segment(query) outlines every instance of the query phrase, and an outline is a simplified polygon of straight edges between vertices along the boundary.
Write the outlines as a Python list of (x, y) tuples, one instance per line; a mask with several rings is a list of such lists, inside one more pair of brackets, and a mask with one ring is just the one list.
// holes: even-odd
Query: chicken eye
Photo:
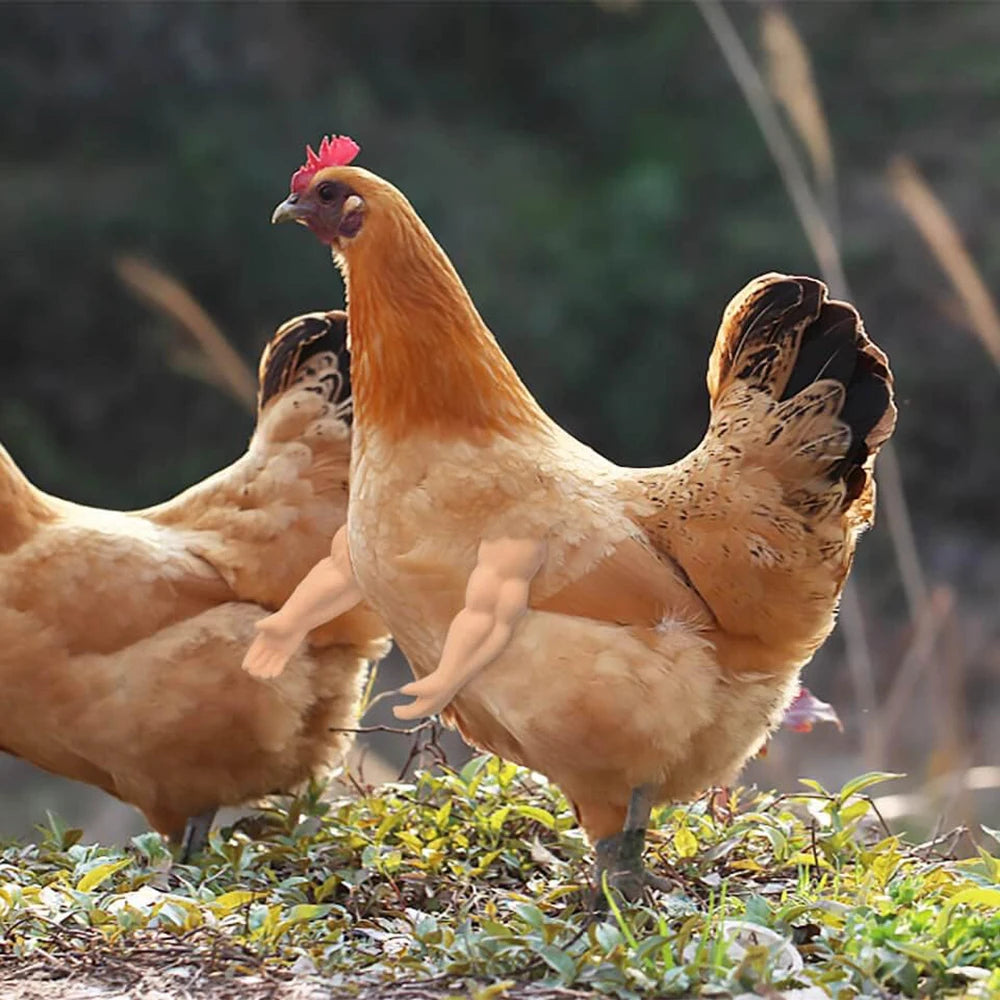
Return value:
[(337, 188), (335, 184), (331, 182), (323, 182), (317, 189), (317, 194), (320, 200), (327, 203), (332, 202), (336, 196), (337, 192)]

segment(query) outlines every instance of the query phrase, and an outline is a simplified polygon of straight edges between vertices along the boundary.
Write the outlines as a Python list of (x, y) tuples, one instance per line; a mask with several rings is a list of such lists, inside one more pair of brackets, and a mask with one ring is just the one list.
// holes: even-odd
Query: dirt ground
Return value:
[[(421, 983), (396, 983), (380, 987), (351, 988), (349, 984), (330, 985), (311, 977), (280, 981), (256, 975), (213, 979), (199, 976), (194, 982), (158, 971), (127, 982), (114, 976), (104, 980), (100, 976), (54, 980), (48, 979), (0, 980), (0, 1000), (348, 1000), (448, 1000), (473, 996), (475, 988), (460, 981), (433, 981)], [(527, 986), (514, 986), (499, 995), (509, 1000), (576, 1000), (593, 994), (576, 990)]]
[[(475, 996), (478, 987), (463, 981), (446, 979), (421, 982), (395, 983), (379, 987), (353, 987), (349, 984), (324, 982), (316, 977), (301, 977), (279, 980), (259, 975), (227, 977), (207, 977), (200, 973), (193, 976), (158, 970), (126, 979), (117, 974), (104, 979), (99, 975), (58, 979), (0, 979), (0, 1000), (349, 1000), (458, 1000)], [(592, 992), (530, 984), (511, 984), (509, 989), (496, 994), (497, 1000), (572, 1000), (596, 996)], [(822, 990), (811, 988), (769, 993), (766, 1000), (829, 1000)], [(720, 994), (717, 1000), (765, 1000), (759, 994)]]

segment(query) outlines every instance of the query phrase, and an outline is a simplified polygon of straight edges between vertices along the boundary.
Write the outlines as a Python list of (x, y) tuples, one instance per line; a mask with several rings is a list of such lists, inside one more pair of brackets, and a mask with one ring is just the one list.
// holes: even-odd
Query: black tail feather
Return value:
[(305, 314), (289, 320), (280, 327), (264, 350), (259, 369), (258, 414), (269, 401), (287, 389), (310, 359), (322, 353), (333, 353), (337, 357), (340, 380), (335, 389), (333, 402), (341, 402), (351, 396), (349, 353), (347, 347), (347, 313), (339, 310)]
[(867, 337), (858, 312), (847, 303), (828, 300), (826, 285), (817, 279), (771, 273), (754, 280), (728, 305), (709, 367), (708, 384), (714, 401), (734, 381), (767, 394), (782, 404), (803, 394), (800, 407), (793, 403), (783, 409), (785, 420), (801, 416), (817, 404), (811, 387), (822, 381), (834, 381), (844, 388), (839, 412), (829, 414), (850, 427), (850, 441), (840, 457), (823, 471), (831, 482), (845, 481), (846, 507), (865, 492), (870, 481), (871, 457), (890, 436), (895, 422), (891, 375), (885, 355)]
[(873, 432), (886, 422), (888, 413), (894, 411), (891, 376), (883, 355), (866, 336), (860, 317), (853, 307), (843, 302), (825, 301), (814, 321), (804, 330), (795, 362), (781, 398), (789, 399), (819, 380), (833, 379), (845, 387), (844, 403), (837, 417), (851, 429), (851, 443), (844, 458), (830, 469), (833, 481), (843, 479), (847, 487), (846, 503), (850, 503), (862, 493), (869, 477), (863, 468), (871, 455), (888, 437), (888, 430), (872, 439)]

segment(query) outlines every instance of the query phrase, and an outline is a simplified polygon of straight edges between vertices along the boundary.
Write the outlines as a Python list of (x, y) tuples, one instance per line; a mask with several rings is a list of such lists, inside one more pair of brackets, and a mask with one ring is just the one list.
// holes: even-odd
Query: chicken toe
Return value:
[(633, 790), (624, 826), (621, 832), (599, 840), (595, 844), (595, 879), (597, 886), (596, 908), (605, 903), (603, 888), (605, 875), (608, 886), (618, 891), (626, 900), (635, 901), (640, 899), (646, 887), (670, 892), (676, 887), (672, 881), (655, 876), (643, 867), (642, 856), (647, 828), (653, 803), (653, 799), (649, 789), (640, 787)]

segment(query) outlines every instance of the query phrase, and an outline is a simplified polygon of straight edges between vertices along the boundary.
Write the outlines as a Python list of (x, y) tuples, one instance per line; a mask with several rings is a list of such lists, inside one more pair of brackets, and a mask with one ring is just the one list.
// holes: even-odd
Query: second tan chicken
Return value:
[(258, 424), (247, 451), (236, 463), (160, 506), (134, 512), (92, 509), (44, 494), (30, 483), (0, 447), (0, 748), (52, 772), (94, 785), (140, 809), (155, 830), (178, 840), (187, 832), (187, 849), (198, 847), (218, 806), (241, 804), (268, 793), (289, 790), (341, 760), (351, 737), (333, 730), (354, 725), (364, 670), (389, 647), (385, 626), (364, 604), (309, 638), (280, 679), (261, 682), (241, 672), (240, 662), (257, 620), (280, 605), (306, 570), (329, 549), (329, 537), (346, 521), (351, 407), (343, 313), (315, 313), (291, 320), (279, 329), (261, 357)]

